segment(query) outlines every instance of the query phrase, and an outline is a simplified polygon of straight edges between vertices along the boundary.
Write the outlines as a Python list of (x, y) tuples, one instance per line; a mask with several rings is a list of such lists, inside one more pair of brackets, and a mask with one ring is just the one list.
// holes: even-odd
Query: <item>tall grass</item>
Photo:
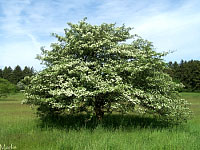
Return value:
[(49, 120), (39, 120), (35, 115), (35, 111), (28, 106), (20, 104), (23, 98), (22, 94), (11, 95), (10, 97), (0, 99), (0, 144), (2, 145), (8, 146), (12, 144), (19, 150), (89, 150), (141, 150), (178, 149), (186, 149), (191, 150), (196, 149), (200, 149), (200, 99), (200, 93), (182, 93), (183, 98), (188, 99), (192, 104), (191, 108), (194, 112), (194, 118), (186, 123), (179, 126), (166, 126), (157, 120), (153, 118), (144, 117), (128, 115), (124, 117), (117, 115), (105, 116), (104, 120), (99, 125), (94, 119), (89, 122), (85, 122), (85, 115), (63, 116)]

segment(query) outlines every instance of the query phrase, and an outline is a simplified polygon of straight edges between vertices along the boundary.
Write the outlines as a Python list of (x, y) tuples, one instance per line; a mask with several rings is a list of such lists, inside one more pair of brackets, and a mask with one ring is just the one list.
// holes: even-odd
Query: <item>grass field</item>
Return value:
[(191, 108), (194, 112), (194, 117), (185, 124), (174, 127), (164, 127), (154, 120), (150, 118), (143, 118), (130, 116), (122, 117), (118, 115), (107, 116), (102, 124), (100, 125), (83, 123), (82, 118), (85, 116), (76, 116), (72, 118), (68, 117), (68, 118), (58, 120), (52, 125), (43, 123), (35, 116), (35, 112), (28, 106), (20, 104), (23, 97), (21, 93), (0, 99), (0, 149), (7, 148), (21, 150), (135, 150), (162, 150), (160, 149), (168, 150), (172, 150), (176, 149), (181, 150), (200, 150), (200, 93), (182, 93), (183, 98), (187, 99), (188, 101), (192, 103)]

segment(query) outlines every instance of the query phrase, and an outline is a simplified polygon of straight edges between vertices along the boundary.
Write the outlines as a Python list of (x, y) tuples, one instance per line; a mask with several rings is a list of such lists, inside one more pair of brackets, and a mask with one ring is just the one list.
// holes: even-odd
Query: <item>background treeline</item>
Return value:
[(26, 66), (22, 69), (18, 64), (13, 70), (10, 66), (8, 68), (7, 66), (2, 69), (0, 69), (0, 78), (6, 79), (7, 80), (12, 83), (12, 84), (17, 85), (18, 82), (26, 76), (32, 76), (34, 74), (34, 70), (32, 66), (31, 68)]
[[(181, 60), (181, 62), (179, 63), (175, 61), (176, 62), (171, 62), (171, 60), (168, 64), (168, 68), (166, 71), (173, 79), (174, 81), (179, 83), (183, 83), (185, 87), (184, 88), (183, 90), (186, 91), (200, 91), (200, 61), (198, 60), (193, 60), (187, 61)], [(6, 79), (7, 80), (11, 82), (12, 84), (17, 85), (18, 82), (26, 76), (30, 76), (34, 75), (35, 71), (34, 71), (33, 67), (28, 67), (26, 66), (22, 69), (18, 64), (16, 67), (12, 69), (10, 66), (0, 69), (0, 78)]]
[(200, 61), (198, 60), (193, 60), (187, 61), (181, 60), (181, 62), (180, 63), (174, 62), (170, 62), (168, 63), (169, 69), (167, 71), (168, 74), (172, 77), (174, 81), (183, 83), (185, 87), (184, 88), (183, 90), (186, 91), (200, 91)]

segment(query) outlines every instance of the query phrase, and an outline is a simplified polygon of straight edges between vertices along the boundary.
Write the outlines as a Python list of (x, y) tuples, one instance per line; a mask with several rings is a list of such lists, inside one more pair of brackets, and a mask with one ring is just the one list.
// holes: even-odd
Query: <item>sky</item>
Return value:
[(166, 62), (171, 61), (192, 60), (200, 60), (200, 8), (200, 0), (118, 0), (0, 0), (0, 68), (7, 66), (15, 67), (16, 65), (33, 67), (37, 70), (42, 70), (43, 66), (41, 65), (39, 60), (35, 59), (36, 55), (41, 53), (40, 47), (45, 46), (48, 50), (51, 42), (56, 42), (55, 38), (51, 36), (51, 33), (63, 34), (68, 22), (77, 23), (85, 17), (88, 17), (87, 22), (99, 25), (102, 23), (115, 23), (119, 26), (124, 24), (128, 27), (133, 27), (132, 34), (137, 34), (143, 38), (152, 41), (157, 52), (168, 51), (175, 51), (164, 58)]

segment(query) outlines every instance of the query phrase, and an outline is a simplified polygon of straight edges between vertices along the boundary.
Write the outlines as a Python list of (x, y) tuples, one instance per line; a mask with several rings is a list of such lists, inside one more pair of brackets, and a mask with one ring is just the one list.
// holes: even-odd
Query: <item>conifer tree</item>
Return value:
[(0, 78), (3, 78), (3, 71), (4, 70), (0, 69)]
[(14, 69), (12, 75), (12, 83), (16, 85), (22, 78), (23, 80), (23, 73), (21, 68), (18, 64)]
[(8, 67), (6, 66), (3, 70), (3, 78), (6, 79), (11, 82), (12, 80), (12, 76), (13, 70), (10, 66)]
[(25, 66), (23, 70), (23, 77), (28, 76), (32, 76), (34, 74), (34, 70), (32, 66), (32, 68)]

